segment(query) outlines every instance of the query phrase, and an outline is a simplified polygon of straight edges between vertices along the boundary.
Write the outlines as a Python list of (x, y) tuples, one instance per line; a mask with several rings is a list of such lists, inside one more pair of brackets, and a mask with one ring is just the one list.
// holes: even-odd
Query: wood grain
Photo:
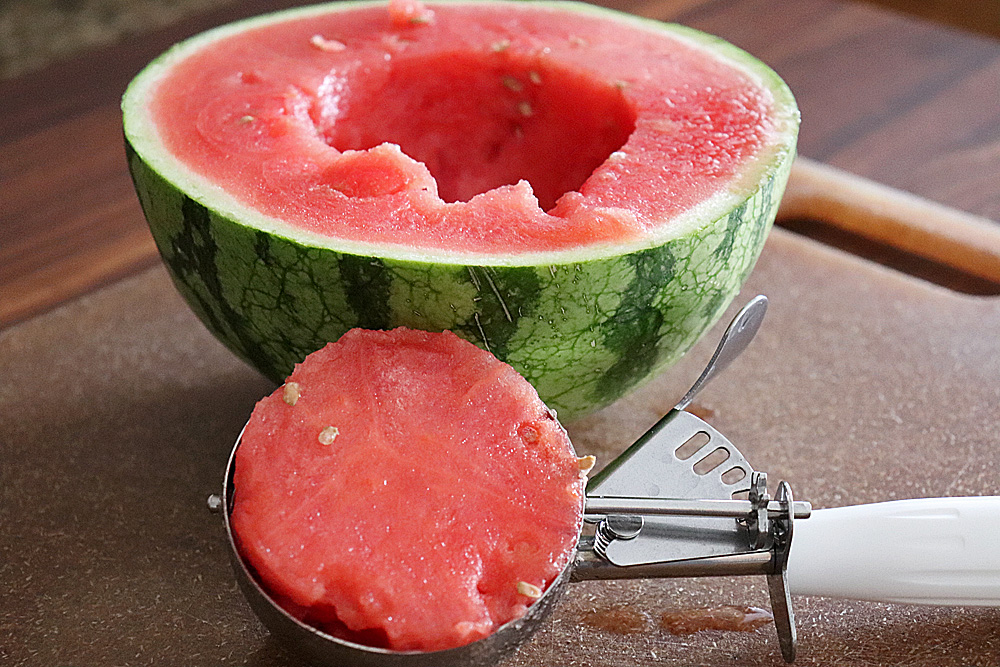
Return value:
[(806, 220), (834, 226), (859, 239), (871, 240), (979, 278), (994, 286), (988, 293), (1000, 293), (1000, 226), (993, 221), (968, 214), (805, 158), (799, 158), (794, 166), (779, 215), (783, 221)]
[(771, 3), (766, 0), (748, 0), (744, 2), (714, 3), (687, 17), (691, 25), (726, 38), (767, 62), (786, 80), (796, 95), (802, 112), (800, 153), (877, 181), (990, 219), (1000, 219), (1000, 188), (986, 185), (1000, 183), (1000, 68), (1000, 41), (957, 33), (868, 6), (822, 0), (797, 3)]
[(0, 279), (4, 297), (0, 303), (0, 324), (18, 321), (155, 262), (157, 254), (126, 172), (118, 111), (103, 106), (70, 122), (58, 124), (0, 147), (0, 186), (4, 193), (4, 204), (0, 212)]
[(1000, 4), (994, 0), (965, 0), (958, 2), (951, 0), (866, 0), (869, 2), (901, 12), (912, 14), (937, 23), (944, 24), (994, 37), (1000, 38)]
[[(803, 113), (800, 154), (982, 217), (1000, 220), (1000, 80), (1000, 42), (958, 33), (865, 6), (830, 0), (607, 0), (602, 4), (652, 18), (678, 21), (722, 36), (771, 64), (794, 89)], [(55, 65), (0, 86), (0, 328), (22, 320), (157, 261), (129, 180), (123, 155), (118, 102), (127, 82), (143, 65), (175, 41), (213, 25), (289, 5), (290, 0), (249, 0)]]
[(151, 33), (133, 36), (109, 47), (81, 53), (24, 76), (0, 82), (0, 109), (4, 110), (0, 123), (0, 141), (7, 143), (101, 107), (116, 107), (129, 81), (145, 65), (176, 42), (215, 26), (235, 20), (300, 4), (289, 0), (242, 0), (220, 10), (196, 15)]

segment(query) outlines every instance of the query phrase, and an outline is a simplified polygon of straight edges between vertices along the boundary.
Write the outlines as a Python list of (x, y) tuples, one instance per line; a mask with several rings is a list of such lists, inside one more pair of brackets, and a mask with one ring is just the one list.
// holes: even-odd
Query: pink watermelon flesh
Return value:
[[(456, 647), (489, 635), (501, 625), (524, 614), (534, 599), (517, 589), (520, 581), (544, 590), (570, 561), (581, 525), (585, 480), (567, 435), (525, 379), (490, 354), (448, 332), (435, 334), (404, 329), (380, 332), (355, 329), (308, 357), (278, 390), (258, 403), (243, 435), (235, 460), (233, 525), (240, 551), (268, 590), (292, 614), (337, 636), (393, 649), (425, 651)], [(299, 395), (292, 406), (284, 389), (296, 385)]]
[(670, 34), (590, 14), (528, 5), (464, 4), (423, 7), (397, 2), (390, 8), (373, 6), (287, 20), (220, 38), (175, 65), (155, 90), (150, 109), (169, 152), (243, 203), (305, 231), (352, 240), (484, 253), (542, 251), (641, 238), (728, 185), (741, 166), (761, 151), (773, 129), (771, 93), (744, 73)]

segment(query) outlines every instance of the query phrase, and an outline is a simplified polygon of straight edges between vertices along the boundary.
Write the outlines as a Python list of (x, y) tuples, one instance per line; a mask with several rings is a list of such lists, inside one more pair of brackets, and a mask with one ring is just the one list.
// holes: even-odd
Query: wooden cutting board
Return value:
[[(206, 510), (206, 496), (219, 490), (226, 455), (257, 398), (272, 390), (269, 383), (235, 359), (200, 326), (159, 266), (0, 333), (0, 663), (7, 665), (295, 665), (300, 663), (267, 635), (242, 601), (227, 563), (221, 521)], [(923, 496), (995, 494), (1000, 487), (1000, 297), (961, 295), (776, 228), (737, 306), (758, 292), (770, 296), (771, 308), (758, 338), (733, 366), (700, 395), (697, 409), (740, 448), (755, 467), (792, 484), (797, 497), (821, 507)], [(507, 662), (512, 665), (778, 665), (782, 663), (771, 624), (752, 632), (703, 632), (679, 637), (658, 626), (663, 612), (726, 605), (768, 606), (764, 578), (576, 583), (542, 631)], [(799, 634), (799, 665), (1000, 665), (1000, 610), (917, 607), (795, 597)], [(991, 280), (998, 280), (1000, 243), (993, 228), (954, 212), (803, 161), (797, 169), (782, 215), (810, 215), (889, 242), (924, 234), (912, 248)], [(578, 450), (607, 462), (670, 408), (705, 364), (723, 328), (721, 324), (681, 363), (618, 404), (568, 426)]]

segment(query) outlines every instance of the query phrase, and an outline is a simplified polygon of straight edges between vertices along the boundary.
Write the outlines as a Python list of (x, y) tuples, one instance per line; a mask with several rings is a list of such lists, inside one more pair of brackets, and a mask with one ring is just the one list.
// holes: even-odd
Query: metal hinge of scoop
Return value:
[(783, 657), (791, 663), (795, 654), (795, 625), (784, 574), (795, 519), (810, 516), (810, 503), (794, 502), (790, 487), (782, 481), (773, 500), (768, 496), (766, 474), (753, 469), (739, 450), (729, 440), (701, 418), (684, 410), (701, 388), (745, 349), (761, 325), (767, 304), (766, 297), (758, 296), (745, 306), (727, 330), (706, 369), (677, 405), (588, 484), (586, 520), (597, 524), (594, 536), (581, 541), (574, 573), (575, 580), (765, 574)]

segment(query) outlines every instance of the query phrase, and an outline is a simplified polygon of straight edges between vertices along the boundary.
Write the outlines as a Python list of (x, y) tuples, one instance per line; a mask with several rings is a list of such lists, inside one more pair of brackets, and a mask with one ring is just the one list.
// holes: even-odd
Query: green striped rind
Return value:
[(137, 192), (154, 237), (178, 289), (211, 332), (236, 353), (273, 380), (280, 381), (307, 354), (353, 327), (382, 328), (405, 326), (429, 330), (451, 330), (508, 361), (534, 385), (545, 402), (567, 419), (606, 405), (680, 357), (718, 319), (737, 293), (758, 258), (788, 176), (792, 154), (783, 155), (748, 199), (723, 216), (686, 235), (655, 247), (590, 260), (529, 266), (482, 265), (402, 260), (344, 253), (251, 228), (218, 213), (184, 194), (150, 167), (129, 145), (129, 162)]

